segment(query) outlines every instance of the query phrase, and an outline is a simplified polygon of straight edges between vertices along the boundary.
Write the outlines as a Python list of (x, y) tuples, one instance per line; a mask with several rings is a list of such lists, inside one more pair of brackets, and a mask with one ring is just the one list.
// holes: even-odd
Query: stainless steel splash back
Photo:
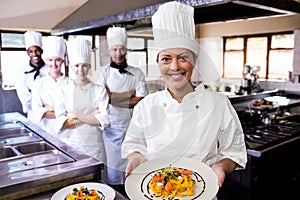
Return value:
[[(151, 4), (147, 0), (143, 3), (139, 3), (139, 7), (132, 2), (128, 1), (125, 7), (117, 8), (115, 7), (125, 2), (122, 0), (116, 0), (108, 2), (104, 5), (101, 1), (95, 0), (91, 0), (51, 30), (52, 34), (56, 35), (71, 34), (79, 34), (88, 35), (92, 34), (105, 35), (107, 28), (113, 24), (125, 26), (127, 29), (146, 28), (151, 27), (151, 17), (156, 11), (159, 5), (167, 1), (167, 0), (156, 1)], [(195, 7), (195, 23), (198, 24), (231, 20), (246, 19), (258, 17), (275, 16), (279, 15), (296, 14), (300, 13), (300, 2), (293, 0), (211, 0), (179, 0), (180, 2)], [(85, 17), (84, 19), (80, 18), (80, 14), (86, 17), (86, 13), (91, 13), (92, 18)]]
[[(128, 7), (123, 9), (124, 11), (106, 16), (102, 16), (101, 9), (111, 9), (109, 3), (105, 6), (99, 4), (103, 3), (91, 0), (87, 5), (80, 8), (78, 12), (83, 13), (88, 11), (86, 10), (92, 7), (88, 4), (93, 4), (93, 7), (98, 9), (94, 11), (99, 13), (99, 18), (95, 19), (88, 20), (71, 25), (63, 26), (64, 22), (62, 22), (55, 27), (51, 31), (53, 35), (59, 35), (71, 33), (76, 34), (94, 34), (105, 35), (108, 27), (114, 24), (121, 24), (122, 26), (126, 26), (126, 29), (130, 29), (142, 27), (151, 27), (151, 16), (155, 13), (158, 8), (160, 4), (167, 2), (169, 0), (165, 0), (157, 1), (151, 6), (146, 0), (143, 7), (137, 8), (128, 1)], [(228, 2), (232, 0), (181, 0), (180, 2), (184, 3), (191, 6), (196, 7), (214, 5)], [(67, 20), (78, 17), (78, 15), (71, 15)], [(114, 9), (112, 9), (111, 13), (114, 13)], [(118, 1), (114, 1), (115, 4)], [(93, 12), (90, 9), (89, 12)], [(132, 7), (132, 9), (129, 8)]]
[(100, 170), (103, 164), (83, 153), (78, 151), (74, 148), (69, 146), (50, 134), (45, 132), (35, 125), (31, 123), (24, 117), (18, 113), (0, 114), (0, 199), (14, 199), (53, 189), (79, 181), (89, 180), (99, 178)]

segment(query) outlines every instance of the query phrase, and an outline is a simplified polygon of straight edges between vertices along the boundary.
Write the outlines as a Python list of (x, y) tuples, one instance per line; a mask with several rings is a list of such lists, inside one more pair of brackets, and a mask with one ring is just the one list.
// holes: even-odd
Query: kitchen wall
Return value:
[(291, 15), (278, 17), (269, 17), (257, 19), (251, 19), (239, 20), (224, 22), (213, 23), (203, 24), (197, 26), (198, 31), (197, 32), (198, 37), (203, 38), (214, 37), (225, 36), (238, 35), (255, 34), (260, 33), (279, 32), (295, 30), (300, 29), (300, 14), (295, 15)]
[[(200, 54), (200, 60), (203, 60), (201, 66), (207, 66), (214, 71), (217, 70), (219, 74), (219, 76), (215, 73), (208, 76), (208, 83), (214, 86), (220, 86), (221, 88), (225, 85), (234, 84), (240, 84), (240, 80), (234, 80), (218, 79), (222, 71), (222, 52), (223, 54), (222, 37), (225, 36), (230, 36), (254, 34), (276, 32), (291, 31), (300, 30), (300, 14), (296, 15), (291, 15), (278, 17), (268, 17), (257, 19), (251, 19), (222, 22), (205, 24), (197, 25), (196, 30), (196, 36), (199, 40), (201, 48), (204, 53)], [(286, 88), (290, 90), (300, 90), (299, 84), (298, 82), (299, 78), (296, 73), (292, 81), (277, 82), (271, 81), (261, 81), (261, 85), (263, 89), (273, 89), (277, 88), (284, 89)], [(297, 68), (297, 71), (300, 71), (300, 63), (294, 63), (294, 68)]]

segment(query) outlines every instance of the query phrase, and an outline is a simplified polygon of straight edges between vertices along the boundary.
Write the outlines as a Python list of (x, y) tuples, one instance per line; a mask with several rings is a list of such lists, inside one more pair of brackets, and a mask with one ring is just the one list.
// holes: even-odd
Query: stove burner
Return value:
[(242, 122), (242, 126), (244, 131), (247, 148), (255, 150), (261, 150), (265, 148), (267, 148), (285, 141), (294, 137), (300, 135), (300, 122), (282, 120), (276, 125), (267, 125), (262, 123), (258, 123), (246, 121)]

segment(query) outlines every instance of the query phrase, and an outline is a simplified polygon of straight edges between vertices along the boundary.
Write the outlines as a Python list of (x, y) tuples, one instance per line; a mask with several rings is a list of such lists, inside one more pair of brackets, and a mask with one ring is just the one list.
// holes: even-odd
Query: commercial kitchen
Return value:
[[(218, 200), (287, 199), (297, 197), (300, 186), (300, 122), (300, 0), (295, 0), (177, 0), (195, 8), (194, 18), (196, 26), (196, 36), (202, 49), (200, 56), (201, 64), (211, 66), (220, 76), (211, 76), (206, 89), (226, 95), (237, 112), (243, 128), (247, 150), (248, 162), (245, 170), (238, 170), (228, 176), (223, 186), (218, 190)], [(29, 29), (42, 32), (43, 36), (54, 35), (69, 38), (76, 36), (86, 36), (93, 42), (93, 71), (97, 73), (108, 60), (107, 55), (103, 54), (105, 35), (108, 27), (115, 26), (125, 27), (128, 32), (128, 41), (132, 42), (128, 54), (128, 62), (141, 68), (145, 75), (149, 92), (163, 90), (165, 85), (158, 73), (151, 48), (153, 38), (151, 26), (151, 17), (161, 3), (167, 2), (167, 0), (142, 1), (138, 0), (112, 0), (108, 1), (90, 0), (45, 1), (31, 0), (22, 1), (14, 0), (1, 2), (0, 15), (1, 75), (0, 106), (0, 199), (50, 199), (53, 194), (60, 189), (75, 183), (101, 181), (103, 164), (92, 158), (63, 143), (29, 121), (23, 111), (11, 78), (14, 71), (10, 71), (6, 57), (9, 52), (26, 52), (24, 47), (6, 46), (5, 37), (10, 34), (21, 35)], [(254, 47), (247, 43), (251, 39), (265, 38), (266, 52)], [(276, 38), (287, 37), (287, 40), (276, 47), (272, 46), (270, 38)], [(229, 47), (230, 41), (240, 41), (243, 47)], [(116, 191), (116, 199), (128, 199)], [(263, 60), (257, 55), (264, 55)]]

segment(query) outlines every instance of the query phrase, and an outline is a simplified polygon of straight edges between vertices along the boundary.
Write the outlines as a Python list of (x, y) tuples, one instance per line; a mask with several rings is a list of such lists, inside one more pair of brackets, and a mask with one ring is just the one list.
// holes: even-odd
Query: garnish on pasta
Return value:
[(67, 200), (100, 200), (104, 199), (104, 197), (101, 192), (98, 192), (94, 189), (89, 189), (86, 187), (82, 186), (78, 189), (79, 188), (74, 188), (72, 193), (71, 193), (64, 199)]
[(191, 170), (184, 169), (175, 167), (168, 167), (156, 171), (149, 184), (149, 188), (152, 190), (153, 194), (154, 197), (158, 197), (172, 199), (175, 197), (193, 196), (194, 194), (194, 190), (195, 180), (192, 179), (191, 176), (193, 174)]

